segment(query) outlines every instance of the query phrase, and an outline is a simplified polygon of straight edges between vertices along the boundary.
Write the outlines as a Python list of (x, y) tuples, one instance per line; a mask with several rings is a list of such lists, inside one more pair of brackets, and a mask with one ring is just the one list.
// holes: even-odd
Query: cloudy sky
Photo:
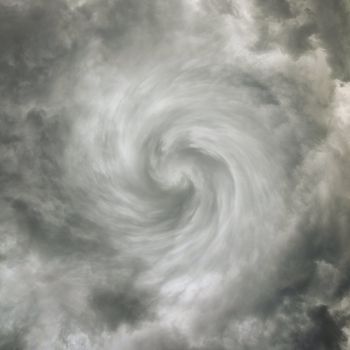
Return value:
[(341, 0), (0, 0), (0, 350), (350, 350), (350, 2)]

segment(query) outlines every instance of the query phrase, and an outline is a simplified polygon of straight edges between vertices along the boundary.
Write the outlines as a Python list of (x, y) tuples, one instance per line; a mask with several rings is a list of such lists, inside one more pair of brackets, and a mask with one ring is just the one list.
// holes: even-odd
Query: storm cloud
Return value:
[(61, 349), (72, 350), (341, 350), (350, 348), (350, 140), (350, 4), (345, 0), (144, 0), (0, 0), (0, 349), (33, 350)]

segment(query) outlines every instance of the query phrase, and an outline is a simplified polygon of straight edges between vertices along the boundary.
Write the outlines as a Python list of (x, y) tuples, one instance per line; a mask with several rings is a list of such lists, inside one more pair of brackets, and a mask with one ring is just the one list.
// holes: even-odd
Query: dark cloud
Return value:
[(126, 287), (125, 289), (120, 291), (116, 290), (96, 290), (91, 297), (91, 306), (98, 316), (107, 327), (113, 330), (117, 329), (121, 325), (126, 324), (130, 326), (135, 326), (140, 322), (150, 317), (150, 311), (151, 299), (149, 293), (143, 291), (133, 290), (135, 289)]
[(13, 334), (9, 335), (1, 335), (0, 338), (0, 349), (3, 350), (21, 350), (25, 349), (25, 344), (24, 346), (23, 340), (21, 336), (16, 334)]
[(314, 1), (312, 4), (315, 10), (312, 14), (316, 21), (319, 34), (324, 46), (327, 51), (330, 63), (333, 68), (335, 77), (345, 81), (349, 81), (350, 77), (349, 55), (350, 41), (349, 37), (350, 29), (350, 11), (348, 2), (344, 0), (339, 0), (325, 3), (320, 1)]
[(286, 0), (276, 1), (278, 0), (268, 0), (264, 1), (260, 1), (256, 2), (256, 6), (270, 17), (277, 17), (283, 19), (288, 19), (288, 18), (292, 17), (292, 12), (291, 7), (288, 1)]
[(314, 349), (341, 350), (346, 340), (346, 337), (341, 327), (335, 319), (330, 314), (326, 305), (320, 305), (310, 310), (308, 314), (311, 324), (306, 330), (303, 330), (301, 335), (298, 335), (296, 342), (296, 348), (305, 350)]
[[(295, 57), (299, 57), (306, 52), (319, 46), (326, 51), (329, 62), (333, 70), (334, 77), (345, 81), (349, 81), (349, 69), (348, 58), (350, 53), (349, 49), (350, 45), (349, 39), (350, 27), (350, 16), (348, 3), (344, 0), (338, 0), (330, 2), (325, 2), (318, 0), (311, 0), (309, 1), (298, 1), (294, 2), (284, 1), (257, 1), (256, 4), (259, 9), (256, 16), (260, 17), (261, 33), (260, 40), (256, 47), (262, 48), (275, 42), (280, 45)], [(272, 29), (273, 26), (278, 27), (277, 31)], [(264, 16), (268, 16), (266, 21)]]
[(43, 95), (47, 96), (52, 80), (52, 75), (72, 49), (74, 38), (65, 37), (70, 26), (67, 7), (63, 1), (33, 1), (29, 3), (19, 2), (14, 3), (4, 2), (0, 5), (1, 20), (0, 37), (2, 52), (0, 56), (1, 96), (9, 98), (16, 102)]

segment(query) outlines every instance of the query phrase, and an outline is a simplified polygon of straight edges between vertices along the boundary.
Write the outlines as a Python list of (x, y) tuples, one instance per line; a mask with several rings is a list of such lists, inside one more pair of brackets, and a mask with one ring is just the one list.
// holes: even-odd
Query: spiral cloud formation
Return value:
[(333, 350), (350, 349), (350, 4), (345, 0), (0, 0), (0, 194), (0, 350)]

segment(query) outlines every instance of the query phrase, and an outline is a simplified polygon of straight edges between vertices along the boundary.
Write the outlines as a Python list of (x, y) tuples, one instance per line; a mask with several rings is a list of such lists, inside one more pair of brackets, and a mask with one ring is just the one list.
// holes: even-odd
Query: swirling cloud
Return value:
[(266, 1), (201, 0), (163, 1), (110, 0), (2, 1), (0, 5), (0, 78), (1, 107), (0, 130), (0, 235), (0, 349), (236, 350), (245, 349), (346, 349), (349, 345), (349, 234), (350, 230), (349, 131), (349, 9), (346, 1)]

